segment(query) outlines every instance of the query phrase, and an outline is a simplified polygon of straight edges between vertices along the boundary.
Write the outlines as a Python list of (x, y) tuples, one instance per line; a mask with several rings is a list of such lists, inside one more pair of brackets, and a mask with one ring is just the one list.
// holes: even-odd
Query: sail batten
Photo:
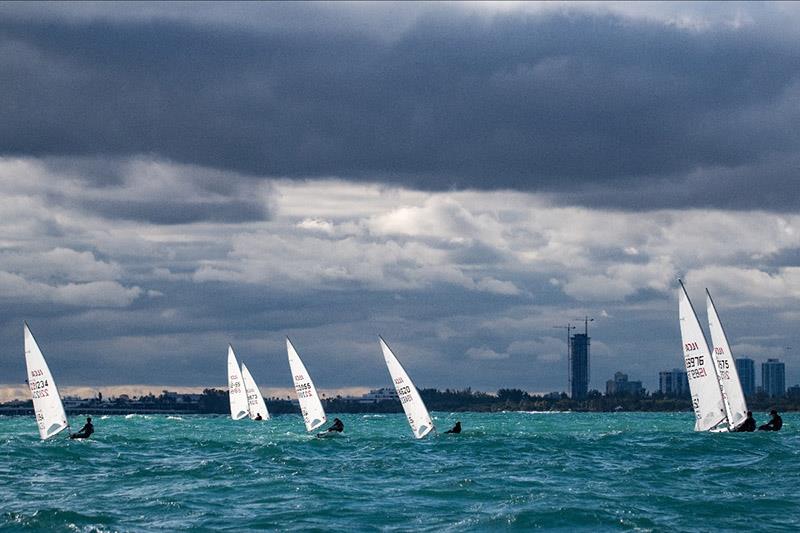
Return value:
[(403, 367), (386, 342), (379, 335), (379, 341), (387, 367), (415, 438), (422, 438), (435, 428), (429, 413), (416, 387)]
[(679, 317), (684, 359), (696, 420), (695, 431), (708, 431), (727, 419), (726, 408), (718, 378), (715, 363), (699, 321), (682, 282), (679, 280), (678, 298), (679, 302)]
[(234, 420), (239, 420), (247, 416), (249, 412), (248, 407), (248, 401), (240, 369), (233, 348), (229, 344), (228, 353), (228, 375), (229, 397), (231, 416)]
[(262, 395), (249, 370), (243, 362), (241, 366), (243, 382), (248, 402), (248, 409), (250, 418), (255, 420), (259, 414), (264, 421), (270, 418), (268, 410)]
[(41, 440), (45, 440), (54, 436), (69, 427), (68, 422), (58, 390), (49, 368), (26, 322), (24, 326), (24, 346), (26, 365), (28, 375), (27, 380), (32, 396), (34, 409)]
[(746, 402), (730, 346), (709, 291), (706, 289), (707, 312), (713, 348), (712, 352), (718, 372), (718, 377), (728, 414), (728, 428), (732, 430), (742, 424), (746, 418), (747, 408)]
[(318, 428), (326, 422), (327, 418), (315, 387), (305, 366), (296, 350), (287, 336), (286, 341), (288, 358), (293, 381), (304, 421), (307, 431), (312, 431)]

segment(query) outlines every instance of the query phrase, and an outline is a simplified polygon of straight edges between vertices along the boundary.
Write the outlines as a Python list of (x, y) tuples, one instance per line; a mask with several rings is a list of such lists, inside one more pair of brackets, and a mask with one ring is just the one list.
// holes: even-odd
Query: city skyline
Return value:
[(788, 385), (800, 382), (800, 339), (795, 326), (800, 314), (800, 190), (797, 186), (800, 8), (793, 4), (664, 4), (460, 3), (312, 4), (300, 3), (206, 4), (0, 3), (0, 95), (7, 104), (0, 109), (0, 369), (0, 396), (25, 385), (21, 324), (27, 319), (60, 387), (205, 387), (225, 384), (225, 349), (231, 342), (265, 390), (291, 387), (283, 337), (291, 336), (320, 390), (369, 389), (389, 384), (376, 336), (384, 335), (419, 387), (566, 391), (569, 353), (560, 326), (593, 316), (589, 389), (604, 390), (605, 381), (619, 369), (657, 390), (657, 370), (682, 366), (675, 292), (680, 276), (696, 305), (710, 289), (736, 356), (786, 361)]

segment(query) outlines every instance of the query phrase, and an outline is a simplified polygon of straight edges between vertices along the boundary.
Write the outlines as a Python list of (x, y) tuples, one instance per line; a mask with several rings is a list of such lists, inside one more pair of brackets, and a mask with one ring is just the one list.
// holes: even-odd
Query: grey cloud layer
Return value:
[[(800, 296), (800, 219), (797, 215), (713, 210), (660, 210), (643, 213), (558, 206), (543, 195), (508, 191), (450, 191), (438, 193), (335, 180), (261, 182), (231, 175), (224, 190), (203, 184), (216, 171), (150, 159), (116, 161), (101, 173), (96, 161), (80, 158), (58, 160), (4, 159), (0, 168), (0, 346), (18, 347), (22, 320), (29, 320), (66, 385), (144, 383), (204, 386), (224, 383), (224, 347), (231, 341), (266, 387), (289, 387), (282, 337), (291, 334), (322, 388), (384, 385), (386, 378), (375, 336), (382, 332), (426, 386), (523, 387), (532, 390), (559, 390), (565, 383), (564, 343), (555, 326), (588, 314), (595, 316), (593, 386), (622, 369), (654, 387), (655, 370), (680, 364), (674, 292), (675, 278), (681, 274), (698, 302), (705, 286), (713, 291), (739, 354), (761, 358), (798, 343), (793, 328)], [(146, 221), (107, 216), (75, 198), (138, 198), (179, 197), (200, 202), (222, 192), (229, 198), (246, 198), (270, 212), (269, 218), (176, 224), (158, 218)], [(0, 351), (0, 374), (24, 377), (23, 360), (13, 348)]]
[(264, 387), (290, 387), (282, 337), (291, 334), (321, 388), (386, 385), (388, 380), (374, 336), (383, 333), (423, 386), (557, 390), (565, 387), (565, 342), (552, 326), (593, 314), (593, 387), (621, 369), (653, 387), (657, 370), (681, 364), (674, 296), (675, 277), (682, 276), (698, 302), (705, 286), (713, 290), (737, 354), (789, 358), (789, 382), (796, 383), (799, 358), (784, 348), (799, 345), (794, 326), (800, 313), (800, 224), (796, 178), (800, 160), (800, 12), (790, 4), (477, 4), (94, 4), (0, 4), (0, 278), (0, 375), (11, 382), (25, 378), (19, 348), (22, 319), (30, 322), (63, 385), (162, 384), (197, 386), (224, 384), (224, 347), (231, 341)]
[[(697, 29), (580, 8), (535, 12), (522, 9), (485, 15), (459, 7), (436, 9), (371, 8), (360, 26), (314, 23), (334, 19), (337, 8), (352, 18), (353, 6), (310, 10), (303, 6), (281, 4), (255, 8), (254, 18), (273, 21), (256, 30), (252, 24), (182, 22), (173, 4), (163, 9), (127, 7), (135, 13), (105, 18), (30, 17), (5, 6), (9, 16), (0, 23), (0, 76), (10, 82), (0, 85), (0, 98), (13, 104), (0, 107), (0, 148), (5, 154), (123, 156), (147, 153), (176, 161), (261, 176), (326, 177), (386, 181), (432, 190), (455, 187), (548, 191), (571, 203), (632, 208), (700, 206), (786, 210), (798, 207), (798, 189), (794, 187), (799, 151), (800, 48), (796, 34), (770, 31), (762, 22)], [(253, 204), (176, 205), (174, 210), (109, 202), (94, 208), (134, 219), (185, 222), (216, 217), (250, 219), (264, 216)], [(387, 39), (359, 28), (388, 26), (384, 18), (393, 10), (403, 12), (401, 30)], [(303, 15), (305, 26), (274, 23)], [(176, 218), (159, 218), (169, 210)], [(772, 9), (750, 6), (752, 12)]]

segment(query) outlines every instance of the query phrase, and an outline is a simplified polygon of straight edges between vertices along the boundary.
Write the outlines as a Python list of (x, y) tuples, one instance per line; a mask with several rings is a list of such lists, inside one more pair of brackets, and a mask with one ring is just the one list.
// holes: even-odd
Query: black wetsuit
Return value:
[(457, 434), (461, 432), (461, 423), (457, 421), (453, 428), (445, 432), (446, 433), (450, 433)]
[(755, 420), (752, 415), (748, 415), (744, 422), (738, 427), (733, 431), (740, 432), (753, 432), (756, 428), (756, 424)]
[(777, 431), (781, 430), (782, 426), (782, 418), (777, 414), (775, 414), (767, 424), (762, 425), (757, 429), (764, 431)]
[(91, 422), (87, 422), (79, 432), (71, 435), (70, 438), (75, 439), (80, 439), (89, 438), (94, 432), (93, 424)]
[(327, 429), (328, 432), (342, 432), (344, 428), (342, 421), (337, 418), (334, 422), (332, 426)]

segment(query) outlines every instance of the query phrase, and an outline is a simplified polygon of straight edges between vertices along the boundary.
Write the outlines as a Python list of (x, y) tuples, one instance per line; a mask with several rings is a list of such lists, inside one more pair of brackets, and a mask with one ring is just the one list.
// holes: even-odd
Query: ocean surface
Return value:
[[(800, 530), (800, 414), (786, 414), (782, 433), (721, 434), (694, 433), (691, 413), (457, 413), (437, 413), (433, 417), (441, 432), (460, 419), (465, 430), (459, 435), (436, 434), (420, 441), (414, 440), (403, 415), (339, 415), (347, 429), (343, 437), (319, 439), (306, 434), (300, 416), (284, 415), (262, 423), (229, 420), (226, 416), (95, 416), (96, 435), (90, 441), (72, 441), (60, 436), (41, 443), (32, 417), (0, 417), (0, 531), (212, 531), (283, 530), (396, 531), (483, 531), (500, 530), (619, 531)], [(76, 430), (85, 420), (70, 417)], [(756, 413), (759, 424), (769, 417)]]

